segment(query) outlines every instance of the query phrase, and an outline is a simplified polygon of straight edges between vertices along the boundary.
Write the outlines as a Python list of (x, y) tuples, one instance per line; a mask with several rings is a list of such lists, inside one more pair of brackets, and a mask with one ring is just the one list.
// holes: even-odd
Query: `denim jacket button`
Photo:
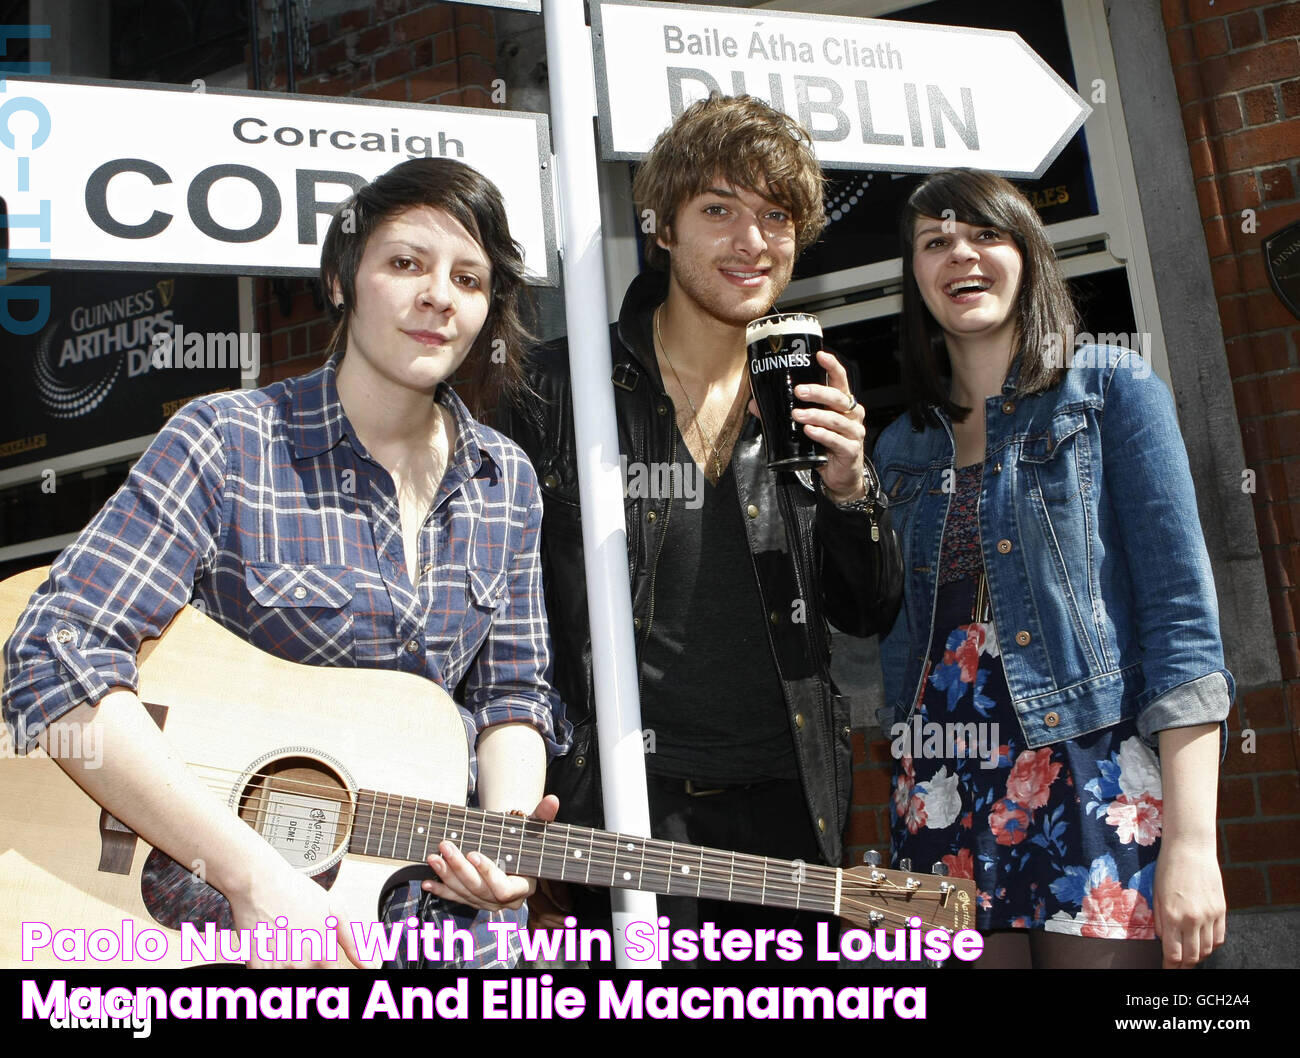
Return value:
[(1015, 405), (1014, 401), (1005, 401), (1001, 407), (1002, 413), (1008, 415), (1014, 413), (1016, 405)]
[(1002, 471), (1002, 462), (996, 462), (993, 468), (993, 472), (996, 474), (1000, 474)]
[(1049, 712), (1044, 717), (1044, 724), (1050, 728), (1054, 728), (1059, 725), (1060, 720), (1059, 715), (1055, 712)]
[(1008, 539), (1003, 539), (998, 541), (997, 546), (998, 553), (1007, 554), (1012, 550), (1012, 542)]
[(1030, 632), (1023, 630), (1016, 633), (1015, 640), (1019, 646), (1027, 646), (1031, 640)]

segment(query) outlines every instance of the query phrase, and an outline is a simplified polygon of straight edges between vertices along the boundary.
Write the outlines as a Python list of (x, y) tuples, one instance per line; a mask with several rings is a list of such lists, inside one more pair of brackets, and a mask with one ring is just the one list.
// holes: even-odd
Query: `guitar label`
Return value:
[(274, 790), (269, 791), (258, 828), (263, 837), (295, 868), (310, 869), (329, 857), (333, 851), (332, 835), (337, 833), (341, 806), (336, 800)]

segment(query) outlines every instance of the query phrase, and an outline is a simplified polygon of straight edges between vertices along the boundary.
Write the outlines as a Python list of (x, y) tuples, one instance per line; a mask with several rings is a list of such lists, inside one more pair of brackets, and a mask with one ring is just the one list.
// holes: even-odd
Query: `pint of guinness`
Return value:
[(801, 384), (827, 385), (827, 373), (817, 362), (816, 353), (822, 349), (822, 331), (817, 317), (802, 313), (784, 313), (761, 318), (748, 323), (746, 336), (748, 363), (752, 391), (762, 418), (768, 468), (774, 470), (801, 470), (823, 465), (828, 461), (823, 448), (807, 436), (801, 423), (791, 419), (792, 409), (818, 406), (795, 397), (795, 387)]

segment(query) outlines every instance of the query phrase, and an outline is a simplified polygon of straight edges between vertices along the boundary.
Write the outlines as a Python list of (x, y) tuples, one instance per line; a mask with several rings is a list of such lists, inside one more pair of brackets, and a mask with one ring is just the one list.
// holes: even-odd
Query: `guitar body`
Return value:
[[(347, 851), (359, 790), (377, 791), (457, 805), (464, 804), (468, 775), (465, 727), (453, 700), (432, 682), (414, 675), (374, 669), (328, 669), (285, 662), (250, 646), (192, 607), (185, 607), (160, 638), (141, 648), (139, 694), (176, 750), (216, 794), (296, 865), (340, 896), (356, 914), (376, 918), (379, 899), (397, 870), (428, 872), (402, 857), (359, 856)], [(156, 853), (148, 864), (150, 847), (102, 810), (42, 751), (0, 761), (0, 966), (69, 967), (45, 946), (31, 962), (21, 963), (21, 922), (40, 921), (52, 928), (121, 929), (122, 920), (133, 920), (136, 931), (179, 925), (179, 915), (201, 922), (220, 916), (225, 901), (201, 880), (202, 864), (176, 866)], [(0, 640), (7, 639), (30, 594), (44, 580), (45, 570), (24, 573), (0, 584)], [(169, 929), (168, 958), (154, 962), (130, 961), (130, 967), (191, 965), (179, 961), (179, 933)], [(70, 748), (93, 760), (95, 746), (69, 747), (71, 724), (57, 733), (64, 753)], [(92, 965), (115, 965), (120, 960), (95, 958)]]

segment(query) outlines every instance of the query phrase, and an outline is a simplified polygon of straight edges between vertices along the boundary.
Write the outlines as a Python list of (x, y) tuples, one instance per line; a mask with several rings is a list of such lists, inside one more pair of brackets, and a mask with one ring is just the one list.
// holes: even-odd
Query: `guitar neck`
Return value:
[(463, 852), (478, 851), (491, 858), (508, 873), (610, 888), (619, 888), (832, 913), (839, 912), (841, 873), (838, 869), (603, 831), (362, 790), (359, 795), (348, 851), (362, 855), (423, 863), (444, 839), (454, 842)]

